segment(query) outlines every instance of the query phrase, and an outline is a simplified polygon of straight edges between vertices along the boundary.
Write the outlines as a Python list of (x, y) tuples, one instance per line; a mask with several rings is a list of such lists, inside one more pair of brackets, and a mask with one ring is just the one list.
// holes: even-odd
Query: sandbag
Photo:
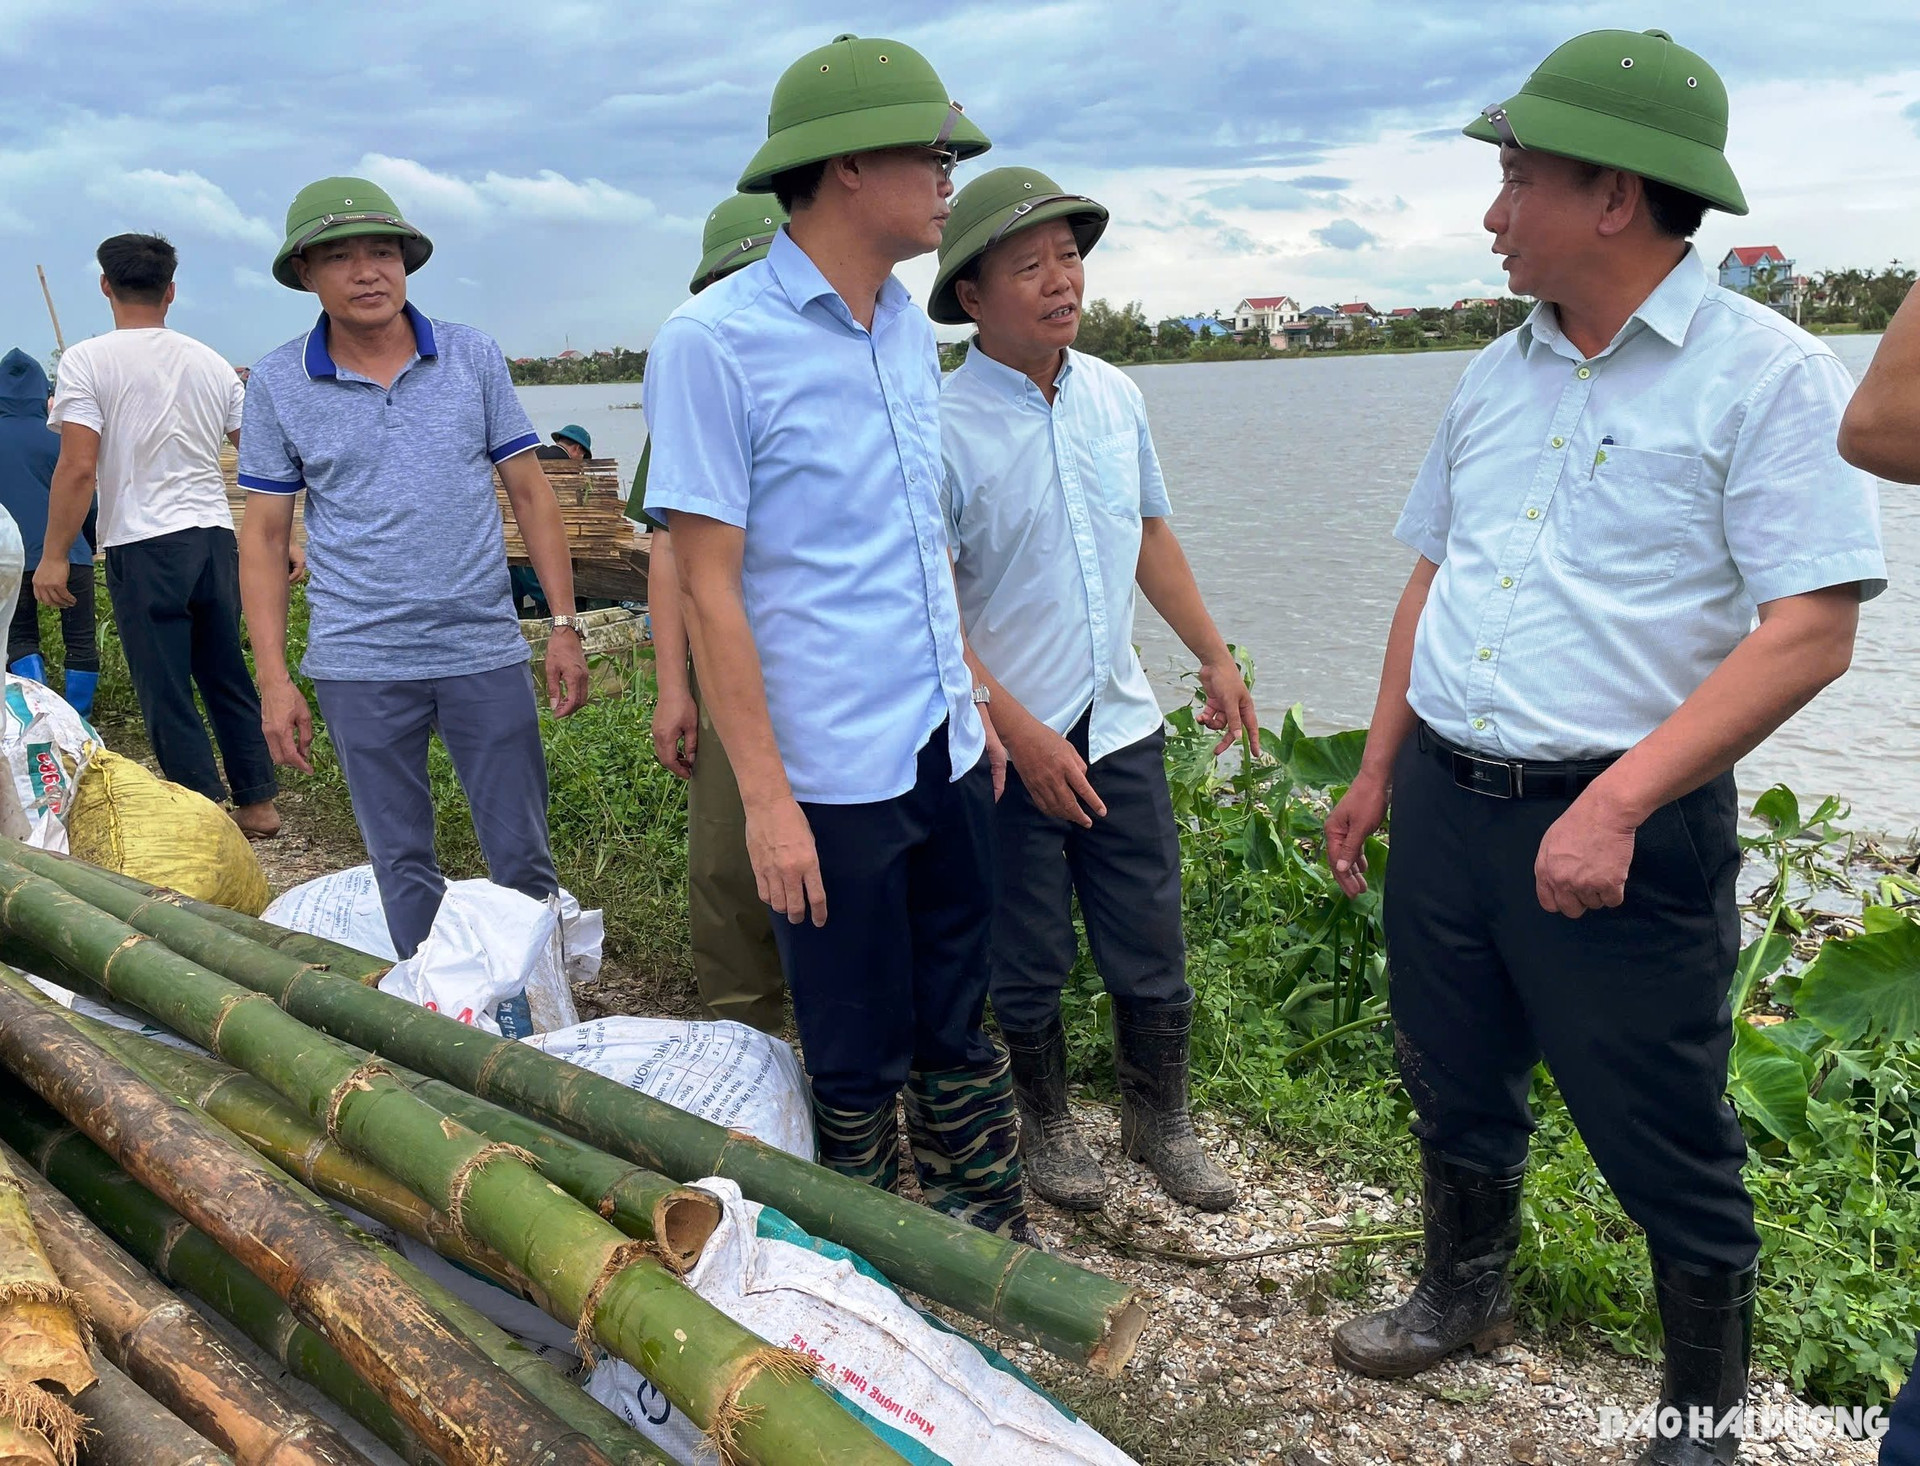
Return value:
[(80, 774), (66, 825), (71, 852), (80, 859), (133, 878), (250, 915), (260, 915), (271, 895), (267, 879), (247, 837), (224, 811), (200, 794), (164, 780), (133, 761), (101, 747)]
[(558, 901), (543, 902), (483, 880), (450, 882), (427, 937), (413, 956), (397, 962), (379, 982), (380, 990), (487, 1031), (515, 1038), (577, 1024), (578, 1016), (563, 969)]
[(70, 849), (67, 823), (77, 783), (104, 746), (91, 724), (52, 690), (32, 680), (7, 673), (0, 741), (11, 777), (14, 799), (25, 818), (25, 833), (9, 818), (9, 831), (37, 848), (65, 852)]
[(803, 1159), (814, 1160), (814, 1134), (806, 1079), (793, 1049), (783, 1041), (737, 1022), (657, 1019), (617, 1015), (592, 1020), (525, 1040), (532, 1046), (725, 1127), (740, 1130)]
[[(745, 1199), (731, 1180), (713, 1178), (697, 1183), (723, 1201), (723, 1220), (684, 1282), (719, 1311), (776, 1345), (793, 1349), (815, 1360), (821, 1379), (906, 1461), (932, 1466), (1132, 1466), (1132, 1459), (1043, 1392), (1003, 1357), (913, 1309), (869, 1264), (835, 1244), (811, 1237), (781, 1213)], [(585, 1391), (687, 1466), (712, 1461), (711, 1443), (638, 1371), (624, 1361), (600, 1354)]]

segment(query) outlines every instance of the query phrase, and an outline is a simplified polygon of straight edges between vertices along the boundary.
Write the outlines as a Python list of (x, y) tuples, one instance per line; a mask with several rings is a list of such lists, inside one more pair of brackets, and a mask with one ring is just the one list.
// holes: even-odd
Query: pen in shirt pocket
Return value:
[(1615, 440), (1610, 434), (1602, 437), (1594, 458), (1590, 478), (1597, 472), (1598, 467), (1607, 460), (1607, 447), (1616, 445)]

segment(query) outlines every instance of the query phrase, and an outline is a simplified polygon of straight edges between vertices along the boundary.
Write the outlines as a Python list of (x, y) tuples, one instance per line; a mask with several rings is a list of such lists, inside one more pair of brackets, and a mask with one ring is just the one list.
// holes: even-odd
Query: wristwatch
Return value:
[(991, 690), (989, 686), (983, 684), (973, 687), (971, 698), (973, 704), (977, 706), (983, 706), (991, 704)]
[(554, 616), (551, 620), (551, 629), (556, 630), (569, 630), (574, 632), (577, 636), (581, 634), (580, 616), (570, 614)]

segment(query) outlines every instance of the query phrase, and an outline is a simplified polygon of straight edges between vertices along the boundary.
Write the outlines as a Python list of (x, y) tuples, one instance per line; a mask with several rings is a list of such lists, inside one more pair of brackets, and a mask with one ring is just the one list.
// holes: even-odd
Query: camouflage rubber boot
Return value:
[(1036, 1247), (1041, 1243), (1027, 1216), (1022, 1191), (1022, 1169), (1018, 1146), (1018, 1121), (1007, 1059), (999, 1057), (989, 1066), (932, 1073), (910, 1072), (904, 1098), (908, 1135), (926, 1205), (980, 1228)]
[(1354, 1372), (1376, 1378), (1399, 1379), (1416, 1375), (1464, 1347), (1483, 1353), (1512, 1341), (1514, 1308), (1506, 1273), (1518, 1247), (1523, 1167), (1497, 1175), (1462, 1166), (1425, 1149), (1423, 1194), (1426, 1249), (1423, 1270), (1412, 1296), (1394, 1308), (1345, 1322), (1332, 1335), (1334, 1360)]
[(900, 1167), (896, 1104), (892, 1102), (873, 1111), (843, 1111), (824, 1105), (816, 1097), (812, 1106), (822, 1166), (893, 1193), (899, 1191)]
[(1065, 1063), (1065, 1034), (1057, 1013), (1045, 1027), (1030, 1033), (1001, 1028), (1007, 1046), (1020, 1121), (1020, 1150), (1026, 1184), (1038, 1195), (1057, 1206), (1074, 1211), (1097, 1211), (1106, 1201), (1110, 1183), (1083, 1137), (1078, 1133), (1068, 1105)]
[(1189, 1050), (1192, 1002), (1156, 1004), (1115, 1001), (1116, 1071), (1122, 1098), (1122, 1144), (1127, 1157), (1143, 1162), (1158, 1175), (1167, 1193), (1184, 1204), (1208, 1211), (1226, 1211), (1237, 1199), (1238, 1185), (1205, 1156), (1193, 1128), (1189, 1106)]

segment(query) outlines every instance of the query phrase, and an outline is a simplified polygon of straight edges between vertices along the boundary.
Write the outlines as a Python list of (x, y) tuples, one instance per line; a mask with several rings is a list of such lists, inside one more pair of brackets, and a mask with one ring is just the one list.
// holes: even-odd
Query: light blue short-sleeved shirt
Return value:
[(1692, 249), (1601, 353), (1583, 359), (1545, 303), (1468, 366), (1396, 526), (1396, 538), (1440, 566), (1417, 629), (1408, 702), (1442, 737), (1502, 757), (1556, 761), (1619, 752), (1634, 746), (1678, 708), (1750, 631), (1758, 604), (1852, 582), (1866, 599), (1886, 586), (1875, 480), (1839, 459), (1835, 440), (1853, 380), (1828, 348), (1769, 308), (1713, 284)]
[(287, 495), (304, 489), (311, 628), (302, 670), (316, 680), (413, 680), (473, 674), (527, 660), (530, 654), (514, 613), (493, 466), (541, 442), (514, 391), (501, 351), (491, 338), (469, 327), (429, 319), (410, 304), (404, 307), (416, 334), (416, 355), (388, 388), (335, 364), (328, 353), (326, 316), (306, 335), (276, 349), (252, 368), (241, 431), (238, 483), (251, 492)]
[(783, 228), (766, 256), (691, 298), (664, 323), (650, 350), (644, 396), (652, 449), (645, 507), (655, 512), (696, 514), (745, 529), (741, 591), (760, 659), (771, 725), (796, 799), (827, 804), (874, 803), (907, 792), (916, 782), (916, 754), (943, 720), (948, 722), (952, 778), (971, 770), (984, 752), (984, 728), (973, 704), (940, 504), (939, 366), (931, 324), (895, 279), (884, 285), (869, 332)]
[(976, 345), (941, 389), (944, 492), (962, 614), (973, 649), (1008, 693), (1049, 728), (1063, 735), (1088, 711), (1090, 763), (1158, 730), (1163, 718), (1131, 640), (1143, 517), (1166, 517), (1171, 511), (1139, 388), (1125, 373), (1095, 356), (1065, 352), (1052, 405), (1026, 375), (987, 356)]

